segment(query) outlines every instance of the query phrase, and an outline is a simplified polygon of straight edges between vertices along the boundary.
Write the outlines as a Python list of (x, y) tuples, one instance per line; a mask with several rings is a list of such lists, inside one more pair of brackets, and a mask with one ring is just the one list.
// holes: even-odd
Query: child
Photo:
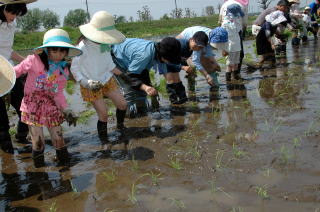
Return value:
[(265, 61), (270, 60), (272, 63), (272, 65), (275, 65), (275, 45), (272, 40), (273, 35), (281, 36), (285, 28), (287, 23), (287, 19), (284, 17), (284, 13), (281, 11), (275, 11), (265, 17), (266, 22), (263, 24), (256, 38), (256, 40), (257, 54), (262, 56), (260, 62), (258, 63), (258, 67), (261, 67)]
[(231, 81), (231, 74), (233, 75), (234, 79), (239, 80), (240, 78), (240, 70), (238, 70), (238, 64), (240, 63), (240, 59), (241, 43), (239, 32), (242, 30), (242, 26), (240, 18), (241, 18), (245, 15), (238, 4), (232, 4), (227, 7), (226, 17), (225, 15), (221, 26), (225, 29), (227, 30), (229, 43), (228, 54), (226, 63), (227, 67), (226, 76), (226, 82)]
[(313, 33), (315, 40), (317, 37), (316, 31), (312, 26), (313, 24), (317, 23), (316, 21), (312, 21), (311, 18), (310, 14), (311, 8), (307, 6), (304, 10), (303, 15), (302, 13), (303, 19), (302, 17), (303, 25), (303, 29), (302, 40), (307, 42), (308, 38), (307, 36), (309, 31)]
[(81, 56), (74, 58), (72, 62), (71, 70), (77, 81), (80, 82), (81, 95), (84, 100), (92, 103), (98, 115), (97, 129), (99, 137), (102, 142), (108, 142), (107, 132), (108, 112), (103, 97), (107, 97), (110, 98), (117, 108), (116, 112), (117, 122), (117, 128), (122, 131), (125, 130), (124, 123), (126, 112), (127, 104), (112, 74), (120, 75), (122, 72), (116, 68), (116, 65), (114, 64), (110, 53), (111, 49), (111, 44), (117, 44), (122, 42), (125, 40), (125, 36), (114, 28), (114, 19), (112, 15), (104, 11), (100, 11), (95, 13), (90, 22), (79, 27), (83, 36), (78, 46), (83, 52)]
[[(0, 5), (0, 53), (4, 58), (8, 60), (13, 64), (12, 60), (16, 62), (21, 62), (24, 58), (12, 49), (14, 41), (14, 34), (16, 30), (16, 23), (15, 21), (16, 17), (25, 15), (27, 12), (27, 8), (26, 4), (36, 1), (34, 0), (23, 0), (16, 2), (13, 0), (1, 0)], [(19, 117), (19, 121), (17, 125), (17, 132), (16, 136), (17, 142), (22, 143), (30, 143), (26, 140), (28, 132), (28, 126), (21, 122), (21, 113), (20, 109), (21, 103), (23, 96), (23, 90), (25, 79), (25, 77), (21, 77), (16, 80), (15, 84), (9, 95), (10, 103), (14, 108)], [(9, 124), (9, 120), (5, 103), (5, 98), (0, 96), (0, 146), (3, 151), (9, 153), (13, 154), (14, 152), (9, 131), (10, 127)]]
[(42, 51), (39, 55), (35, 54), (29, 56), (18, 65), (14, 67), (17, 77), (22, 75), (28, 73), (24, 90), (24, 95), (20, 109), (22, 112), (21, 118), (23, 122), (29, 125), (32, 143), (32, 154), (35, 167), (40, 167), (44, 165), (44, 156), (43, 154), (45, 146), (43, 130), (43, 127), (47, 127), (51, 137), (53, 145), (56, 149), (56, 155), (59, 163), (66, 162), (69, 158), (67, 149), (62, 134), (62, 127), (60, 126), (65, 118), (69, 123), (74, 122), (75, 117), (71, 110), (67, 108), (67, 103), (63, 91), (69, 75), (68, 69), (64, 60), (65, 56), (76, 56), (81, 54), (81, 51), (72, 45), (67, 32), (61, 29), (51, 29), (45, 33), (42, 46), (35, 49)]

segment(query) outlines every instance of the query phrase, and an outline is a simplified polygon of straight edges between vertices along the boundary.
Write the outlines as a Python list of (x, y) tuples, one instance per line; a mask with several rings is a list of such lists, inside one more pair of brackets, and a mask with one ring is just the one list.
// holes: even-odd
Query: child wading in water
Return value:
[(83, 52), (81, 56), (74, 58), (72, 62), (71, 70), (76, 79), (80, 84), (81, 94), (84, 100), (92, 103), (98, 115), (97, 129), (99, 137), (102, 142), (108, 142), (107, 132), (108, 112), (103, 97), (107, 97), (110, 98), (117, 108), (116, 112), (117, 122), (117, 128), (122, 131), (126, 128), (123, 125), (126, 113), (127, 104), (113, 76), (113, 74), (121, 75), (122, 73), (116, 66), (113, 61), (110, 53), (112, 44), (116, 44), (121, 43), (125, 40), (125, 36), (120, 32), (115, 29), (113, 16), (105, 11), (99, 11), (94, 14), (90, 23), (80, 26), (80, 31), (83, 35), (78, 46)]
[(243, 11), (242, 11), (240, 6), (237, 4), (232, 4), (227, 7), (227, 9), (226, 16), (225, 16), (221, 26), (228, 32), (229, 47), (228, 50), (229, 54), (228, 54), (226, 63), (227, 67), (226, 76), (226, 81), (231, 81), (231, 73), (236, 81), (240, 79), (240, 70), (238, 70), (238, 65), (240, 61), (241, 41), (239, 33), (242, 29), (241, 19), (244, 15)]
[(21, 116), (22, 122), (28, 124), (32, 142), (32, 154), (35, 167), (39, 167), (44, 166), (44, 153), (45, 144), (43, 131), (43, 127), (47, 127), (51, 137), (53, 145), (56, 149), (56, 155), (59, 163), (66, 162), (69, 158), (68, 152), (62, 134), (62, 129), (61, 125), (65, 118), (70, 123), (75, 121), (75, 117), (71, 110), (67, 108), (67, 103), (63, 92), (68, 78), (69, 72), (64, 59), (67, 56), (76, 56), (81, 54), (81, 51), (72, 45), (67, 32), (61, 29), (51, 29), (45, 33), (42, 46), (35, 49), (40, 50), (44, 50), (39, 55), (35, 54), (29, 56), (18, 65), (14, 67), (17, 77), (22, 75), (28, 73), (24, 90), (24, 97), (21, 104)]

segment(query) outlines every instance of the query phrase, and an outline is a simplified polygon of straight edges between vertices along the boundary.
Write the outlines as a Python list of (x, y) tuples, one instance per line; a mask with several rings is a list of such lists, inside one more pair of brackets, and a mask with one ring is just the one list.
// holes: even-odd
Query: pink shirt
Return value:
[[(29, 95), (35, 92), (43, 92), (48, 94), (52, 96), (57, 106), (62, 109), (66, 108), (68, 105), (65, 97), (63, 93), (63, 89), (64, 89), (67, 81), (66, 77), (62, 74), (61, 75), (58, 69), (53, 72), (51, 76), (48, 76), (43, 63), (38, 55), (34, 54), (35, 55), (30, 55), (24, 60), (19, 64), (14, 67), (16, 74), (17, 78), (23, 74), (28, 74), (25, 84), (24, 91), (24, 95), (29, 94)], [(31, 111), (34, 106), (32, 103), (33, 102), (26, 104), (24, 100), (22, 100), (20, 111), (27, 113)], [(69, 71), (66, 67), (63, 72), (67, 75), (69, 75)]]

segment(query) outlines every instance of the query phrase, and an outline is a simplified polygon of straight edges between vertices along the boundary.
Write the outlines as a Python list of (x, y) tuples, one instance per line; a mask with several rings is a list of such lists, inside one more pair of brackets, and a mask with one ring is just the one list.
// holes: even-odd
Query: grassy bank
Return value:
[[(116, 28), (125, 34), (126, 37), (133, 37), (146, 38), (155, 36), (172, 35), (177, 34), (187, 27), (199, 25), (204, 26), (211, 28), (218, 26), (218, 15), (213, 15), (215, 16), (205, 17), (185, 18), (177, 19), (157, 20), (142, 22), (137, 22), (121, 23), (116, 25)], [(15, 38), (14, 49), (17, 50), (29, 49), (41, 45), (44, 32), (32, 32), (28, 33), (16, 33)], [(80, 35), (78, 28), (65, 27), (64, 29), (68, 32), (73, 42), (75, 43)], [(249, 16), (249, 24), (254, 20), (255, 16)]]

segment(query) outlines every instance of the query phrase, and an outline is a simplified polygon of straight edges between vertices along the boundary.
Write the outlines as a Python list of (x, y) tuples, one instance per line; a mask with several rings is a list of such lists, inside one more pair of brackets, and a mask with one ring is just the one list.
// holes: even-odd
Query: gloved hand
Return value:
[(84, 87), (93, 91), (97, 91), (100, 90), (103, 86), (103, 85), (100, 81), (92, 80), (88, 80), (82, 79), (80, 82), (80, 84)]
[(77, 119), (79, 118), (71, 109), (67, 108), (68, 109), (65, 109), (62, 111), (65, 119), (70, 127), (72, 125), (76, 126)]

